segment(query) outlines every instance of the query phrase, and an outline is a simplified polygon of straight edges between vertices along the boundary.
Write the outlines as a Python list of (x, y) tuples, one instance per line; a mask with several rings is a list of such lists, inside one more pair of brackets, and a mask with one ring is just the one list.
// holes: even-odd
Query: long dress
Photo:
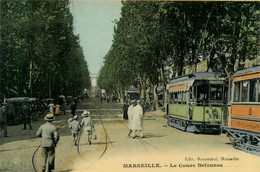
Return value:
[(143, 128), (143, 111), (142, 107), (138, 104), (135, 106), (131, 105), (128, 109), (128, 115), (129, 125), (129, 129), (134, 130), (142, 130)]
[(55, 113), (56, 115), (60, 114), (60, 109), (59, 111), (60, 106), (57, 104), (55, 107)]
[(52, 114), (54, 114), (54, 103), (53, 105), (52, 103), (48, 105), (49, 109), (49, 112)]

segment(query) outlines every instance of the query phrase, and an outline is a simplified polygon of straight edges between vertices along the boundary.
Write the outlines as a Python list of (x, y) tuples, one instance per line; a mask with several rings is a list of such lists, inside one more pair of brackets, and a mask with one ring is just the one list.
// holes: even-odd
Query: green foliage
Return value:
[(104, 65), (100, 71), (98, 82), (99, 86), (107, 90), (112, 90), (119, 87), (123, 89), (130, 85), (136, 85), (137, 77), (141, 83), (150, 83), (154, 86), (160, 83), (165, 85), (168, 81), (164, 78), (169, 68), (173, 70), (174, 75), (182, 75), (184, 70), (183, 67), (187, 65), (192, 65), (204, 60), (208, 61), (208, 67), (214, 71), (223, 72), (229, 75), (233, 72), (236, 59), (240, 60), (240, 66), (242, 68), (246, 59), (253, 59), (258, 56), (257, 52), (259, 48), (259, 9), (258, 2), (187, 2), (155, 1), (151, 2), (141, 1), (127, 1), (122, 3), (122, 15), (119, 21), (116, 22), (113, 44), (110, 50), (105, 57)]
[(68, 95), (77, 95), (81, 93), (84, 88), (90, 87), (90, 81), (88, 68), (84, 58), (83, 51), (79, 44), (79, 38), (73, 34), (73, 19), (69, 7), (69, 0), (64, 0), (58, 1), (54, 0), (44, 1), (33, 1), (27, 0), (15, 1), (1, 0), (1, 24), (0, 28), (1, 40), (1, 56), (0, 61), (1, 69), (1, 73), (0, 77), (1, 81), (1, 93), (7, 97), (22, 96), (28, 96), (45, 98), (50, 97), (56, 97), (61, 94)]

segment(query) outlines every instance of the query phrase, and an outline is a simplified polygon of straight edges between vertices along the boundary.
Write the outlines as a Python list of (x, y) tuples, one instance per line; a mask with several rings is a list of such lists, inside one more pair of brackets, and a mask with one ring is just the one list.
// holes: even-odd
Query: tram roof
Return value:
[(234, 76), (244, 75), (252, 73), (259, 72), (260, 70), (260, 65), (258, 66), (257, 66), (245, 69), (241, 70), (238, 71), (234, 73)]
[(194, 73), (181, 76), (173, 78), (174, 79), (170, 81), (168, 85), (167, 83), (167, 89), (170, 89), (172, 91), (177, 91), (188, 90), (191, 85), (193, 85), (194, 81), (197, 80), (224, 80), (224, 78), (222, 77), (218, 77), (220, 76), (215, 73), (205, 72), (196, 72), (198, 73)]
[(221, 80), (225, 78), (219, 76), (218, 74), (209, 72), (196, 72), (198, 73), (193, 73), (177, 77), (173, 78), (174, 79), (170, 81), (170, 83), (173, 82), (177, 82), (185, 80), (193, 80), (197, 79), (206, 80), (214, 80), (219, 79)]
[(29, 101), (29, 97), (15, 97), (7, 99), (7, 102), (18, 102)]

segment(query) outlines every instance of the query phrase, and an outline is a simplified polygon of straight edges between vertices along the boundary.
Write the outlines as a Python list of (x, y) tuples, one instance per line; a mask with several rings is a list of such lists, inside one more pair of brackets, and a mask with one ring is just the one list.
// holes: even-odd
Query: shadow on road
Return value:
[(6, 149), (0, 150), (0, 152), (11, 151), (15, 150), (26, 149), (35, 147), (39, 147), (37, 146), (32, 146), (28, 147), (25, 147), (12, 149)]
[(149, 134), (144, 134), (144, 137), (142, 138), (149, 138), (162, 137), (167, 136), (165, 135), (161, 135), (159, 134), (155, 135), (157, 134), (153, 134), (147, 133)]
[[(105, 145), (106, 143), (107, 142), (92, 142), (91, 145)], [(80, 144), (80, 146), (84, 145), (88, 145), (88, 143), (82, 143), (84, 144)], [(109, 142), (109, 144), (111, 143), (112, 144), (115, 142)], [(107, 144), (108, 144), (108, 143), (107, 143)]]

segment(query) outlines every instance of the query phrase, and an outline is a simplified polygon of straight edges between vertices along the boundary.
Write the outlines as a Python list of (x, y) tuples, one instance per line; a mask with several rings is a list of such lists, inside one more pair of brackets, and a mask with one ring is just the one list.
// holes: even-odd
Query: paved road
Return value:
[[(255, 172), (260, 171), (260, 157), (242, 152), (233, 148), (229, 140), (224, 134), (220, 135), (207, 135), (187, 133), (166, 126), (166, 119), (163, 112), (158, 111), (145, 113), (144, 122), (144, 139), (134, 139), (127, 137), (128, 132), (127, 121), (122, 119), (121, 109), (122, 105), (119, 103), (100, 103), (98, 99), (92, 98), (80, 105), (77, 113), (79, 114), (86, 108), (91, 111), (97, 133), (97, 140), (94, 140), (92, 145), (87, 145), (87, 138), (85, 134), (81, 134), (79, 147), (73, 146), (71, 135), (66, 123), (69, 114), (56, 117), (54, 124), (58, 127), (62, 127), (59, 130), (61, 137), (56, 150), (56, 171), (74, 171), (78, 172), (91, 171), (98, 171), (102, 172), (113, 171), (192, 171), (207, 171), (225, 172), (227, 171), (246, 172)], [(32, 167), (32, 156), (39, 144), (39, 139), (34, 136), (37, 128), (45, 121), (40, 120), (32, 123), (34, 130), (19, 130), (23, 127), (20, 125), (8, 127), (11, 138), (0, 138), (0, 161), (0, 171), (8, 171), (12, 172), (17, 171), (34, 171)], [(39, 171), (41, 162), (40, 151), (37, 151), (34, 160), (36, 169)]]

